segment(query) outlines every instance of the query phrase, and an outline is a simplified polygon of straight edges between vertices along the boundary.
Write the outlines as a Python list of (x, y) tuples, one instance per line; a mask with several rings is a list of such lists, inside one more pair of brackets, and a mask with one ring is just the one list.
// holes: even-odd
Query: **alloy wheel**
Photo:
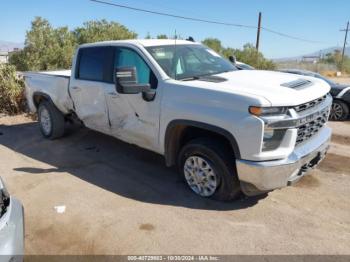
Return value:
[(184, 166), (184, 170), (185, 178), (188, 184), (193, 191), (198, 194), (204, 197), (208, 197), (214, 194), (218, 186), (218, 179), (210, 162), (203, 158), (199, 156), (191, 156), (185, 161)]

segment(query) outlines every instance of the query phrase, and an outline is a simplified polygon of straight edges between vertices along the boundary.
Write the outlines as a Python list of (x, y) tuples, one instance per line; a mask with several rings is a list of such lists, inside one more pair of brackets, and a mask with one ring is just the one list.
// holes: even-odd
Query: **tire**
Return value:
[[(199, 195), (203, 197), (208, 197), (216, 200), (227, 201), (235, 199), (241, 192), (233, 155), (223, 143), (207, 138), (201, 138), (190, 141), (182, 149), (178, 157), (178, 165), (179, 169), (190, 188)], [(203, 181), (197, 182), (202, 179)]]
[(44, 101), (40, 103), (38, 110), (38, 118), (41, 132), (44, 137), (52, 140), (55, 139), (62, 137), (64, 135), (65, 127), (65, 119), (63, 114), (51, 103), (47, 101)]
[(337, 121), (343, 121), (347, 119), (349, 115), (349, 107), (347, 104), (340, 100), (334, 100), (331, 108), (330, 119), (330, 120)]

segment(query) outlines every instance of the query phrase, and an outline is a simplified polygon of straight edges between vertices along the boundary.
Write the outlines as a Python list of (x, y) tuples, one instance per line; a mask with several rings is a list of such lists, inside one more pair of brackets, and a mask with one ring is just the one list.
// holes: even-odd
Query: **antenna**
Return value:
[(176, 58), (177, 60), (177, 55), (176, 50), (177, 52), (176, 48), (177, 50), (177, 33), (175, 28), (175, 42), (174, 51), (175, 67), (175, 80), (177, 80), (177, 63)]

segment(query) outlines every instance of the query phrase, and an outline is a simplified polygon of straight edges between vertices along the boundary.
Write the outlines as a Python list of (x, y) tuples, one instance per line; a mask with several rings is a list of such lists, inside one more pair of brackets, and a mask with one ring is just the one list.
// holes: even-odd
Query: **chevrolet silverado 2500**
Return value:
[(332, 99), (329, 93), (330, 87), (325, 81), (311, 77), (294, 75), (285, 73), (254, 70), (236, 70), (235, 66), (210, 49), (198, 43), (186, 41), (161, 40), (124, 40), (87, 44), (79, 47), (73, 60), (72, 70), (49, 72), (29, 72), (25, 74), (26, 94), (30, 110), (37, 113), (43, 137), (54, 139), (64, 136), (65, 122), (73, 117), (81, 120), (85, 126), (138, 146), (164, 155), (167, 166), (177, 165), (191, 189), (201, 196), (224, 200), (233, 199), (241, 190), (247, 195), (254, 195), (286, 186), (297, 181), (310, 169), (320, 162), (328, 149), (331, 131), (327, 124)]

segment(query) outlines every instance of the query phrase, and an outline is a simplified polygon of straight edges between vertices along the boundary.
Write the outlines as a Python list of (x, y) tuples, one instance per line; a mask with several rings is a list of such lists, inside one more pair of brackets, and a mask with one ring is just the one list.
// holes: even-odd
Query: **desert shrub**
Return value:
[(345, 57), (343, 67), (343, 71), (348, 74), (350, 74), (350, 59), (349, 57)]
[(95, 21), (88, 21), (81, 27), (71, 30), (67, 27), (53, 27), (47, 20), (37, 16), (32, 22), (30, 30), (26, 34), (25, 44), (24, 49), (17, 52), (13, 52), (9, 59), (9, 63), (16, 66), (17, 70), (22, 71), (39, 71), (63, 69), (70, 69), (72, 60), (77, 45), (87, 43), (99, 41), (129, 39), (136, 38), (137, 34), (120, 24), (115, 22), (109, 22), (105, 20)]
[(24, 83), (21, 78), (17, 75), (15, 66), (6, 64), (0, 64), (0, 113), (15, 114), (22, 113), (25, 109)]
[(276, 65), (272, 60), (266, 59), (262, 53), (257, 50), (252, 44), (245, 44), (242, 49), (236, 49), (229, 47), (223, 47), (220, 40), (215, 38), (207, 38), (201, 42), (218, 53), (227, 58), (230, 56), (235, 55), (237, 60), (241, 62), (245, 63), (254, 67), (257, 69), (268, 70), (272, 70), (276, 69)]

